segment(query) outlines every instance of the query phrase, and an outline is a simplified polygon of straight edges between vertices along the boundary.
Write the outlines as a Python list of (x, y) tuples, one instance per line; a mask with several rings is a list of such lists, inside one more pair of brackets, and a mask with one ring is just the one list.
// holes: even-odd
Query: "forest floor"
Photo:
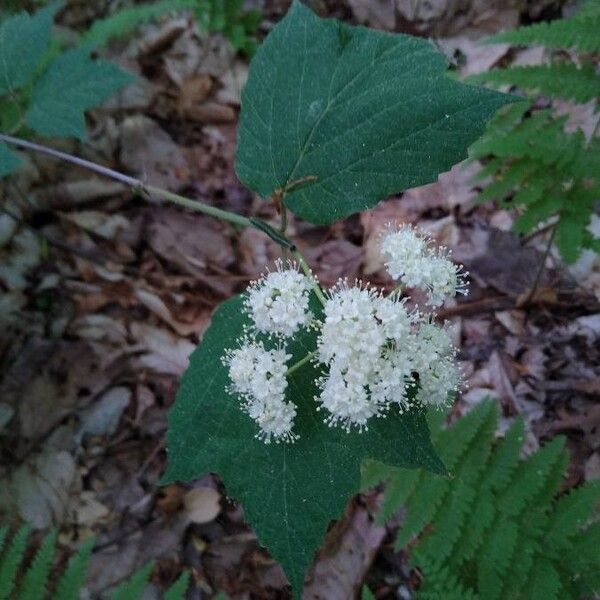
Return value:
[[(2, 203), (12, 216), (0, 213), (0, 522), (15, 514), (41, 530), (57, 525), (64, 555), (92, 534), (98, 536), (87, 584), (92, 595), (110, 588), (152, 558), (157, 560), (152, 579), (158, 586), (173, 580), (184, 565), (194, 569), (194, 598), (209, 598), (219, 589), (236, 598), (289, 598), (285, 578), (279, 566), (260, 548), (239, 507), (225, 498), (221, 483), (210, 474), (191, 485), (158, 486), (166, 464), (165, 439), (167, 416), (190, 353), (198, 344), (216, 306), (258, 276), (280, 253), (280, 247), (256, 230), (236, 230), (213, 219), (136, 196), (120, 185), (47, 157), (28, 155), (26, 170), (2, 183)], [(453, 409), (457, 416), (490, 395), (500, 400), (503, 431), (517, 414), (525, 416), (528, 451), (562, 433), (572, 456), (565, 488), (600, 476), (600, 259), (590, 253), (568, 268), (552, 250), (546, 258), (546, 234), (523, 240), (511, 232), (514, 215), (489, 203), (479, 205), (473, 177), (479, 165), (462, 163), (430, 185), (406, 191), (369, 211), (324, 228), (292, 219), (288, 230), (323, 283), (360, 276), (380, 286), (390, 286), (376, 252), (377, 236), (388, 221), (417, 223), (450, 249), (470, 273), (471, 295), (441, 311), (452, 323), (462, 369), (468, 384)], [(218, 35), (199, 37), (191, 19), (184, 16), (141, 27), (136, 35), (112, 45), (107, 56), (138, 76), (137, 81), (89, 115), (89, 139), (85, 142), (56, 142), (56, 147), (229, 210), (277, 223), (274, 205), (249, 193), (237, 180), (233, 168), (240, 90), (248, 71), (248, 59), (233, 54), (227, 41)], [(313, 590), (332, 600), (339, 598), (345, 576), (358, 586), (365, 572), (377, 598), (409, 598), (412, 584), (403, 555), (394, 553), (391, 528), (376, 528), (367, 517), (361, 498), (356, 498), (329, 539), (314, 576)], [(537, 64), (544, 59), (540, 49), (518, 50), (505, 45), (478, 45), (479, 37), (536, 17), (506, 7), (453, 20), (411, 21), (406, 14), (396, 19), (377, 3), (322, 3), (323, 13), (376, 27), (396, 22), (395, 30), (432, 35), (463, 75), (510, 63)], [(594, 128), (594, 111), (563, 106), (574, 127)], [(64, 27), (77, 27), (95, 17), (92, 7), (66, 10)], [(264, 6), (263, 35), (283, 13), (283, 3)], [(530, 292), (543, 263), (544, 269), (532, 298)]]

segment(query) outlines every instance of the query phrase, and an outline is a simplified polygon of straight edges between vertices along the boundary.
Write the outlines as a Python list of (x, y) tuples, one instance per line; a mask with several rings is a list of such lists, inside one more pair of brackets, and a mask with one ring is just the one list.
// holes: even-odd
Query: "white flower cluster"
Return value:
[(250, 284), (244, 304), (258, 332), (288, 337), (292, 336), (299, 328), (307, 324), (312, 317), (308, 309), (309, 297), (312, 281), (290, 264), (287, 269), (281, 261), (276, 262), (277, 271), (269, 272), (262, 278)]
[[(230, 392), (240, 397), (243, 408), (259, 427), (258, 437), (265, 441), (294, 441), (298, 436), (292, 431), (297, 410), (295, 404), (285, 400), (289, 374), (310, 359), (325, 372), (317, 381), (319, 392), (315, 398), (316, 410), (326, 412), (325, 422), (332, 426), (342, 426), (347, 432), (354, 426), (360, 431), (367, 429), (370, 418), (383, 416), (393, 406), (402, 413), (416, 404), (444, 406), (461, 383), (450, 333), (445, 326), (435, 324), (431, 316), (407, 308), (405, 300), (396, 290), (387, 296), (358, 282), (354, 286), (343, 280), (324, 294), (319, 293), (324, 308), (316, 319), (309, 309), (310, 290), (318, 285), (315, 279), (299, 272), (295, 265), (278, 262), (276, 271), (268, 273), (249, 287), (243, 306), (253, 325), (239, 341), (239, 348), (227, 350), (222, 360), (228, 369), (231, 382)], [(465, 275), (449, 259), (445, 249), (432, 250), (429, 239), (408, 226), (386, 233), (382, 240), (381, 249), (391, 276), (407, 287), (420, 287), (428, 291), (428, 304), (439, 307), (447, 297), (466, 292)], [(313, 327), (318, 331), (316, 350), (295, 365), (287, 366), (292, 356), (286, 350), (286, 341), (302, 328)], [(261, 340), (270, 339), (268, 348)]]
[[(309, 308), (309, 291), (313, 284), (312, 279), (300, 273), (295, 266), (278, 261), (276, 265), (276, 271), (270, 272), (250, 284), (243, 305), (253, 324), (252, 332), (243, 336), (239, 341), (239, 348), (227, 350), (222, 359), (223, 364), (227, 367), (232, 384), (229, 391), (242, 399), (242, 407), (261, 429), (256, 436), (268, 443), (272, 441), (293, 441), (296, 436), (292, 431), (296, 410), (295, 404), (285, 401), (287, 382), (287, 362), (292, 356), (285, 351), (285, 339), (294, 335), (300, 328), (308, 325), (312, 318)], [(257, 334), (266, 334), (276, 339), (278, 347), (274, 349), (267, 349), (262, 341), (257, 339)]]
[(242, 407), (261, 429), (258, 437), (269, 443), (271, 439), (293, 441), (295, 436), (291, 432), (296, 412), (296, 406), (285, 401), (287, 362), (291, 356), (282, 348), (267, 350), (261, 342), (248, 338), (243, 338), (239, 348), (227, 351), (222, 360), (229, 369), (229, 375), (232, 382), (230, 391), (240, 396), (243, 400)]
[(328, 374), (318, 381), (322, 393), (315, 400), (330, 413), (325, 420), (332, 425), (340, 423), (348, 430), (353, 423), (362, 429), (370, 417), (381, 415), (391, 403), (396, 401), (402, 410), (409, 405), (406, 395), (407, 387), (411, 379), (411, 366), (404, 351), (399, 350), (409, 334), (417, 314), (409, 314), (402, 301), (384, 297), (379, 292), (359, 286), (349, 287), (346, 282), (341, 282), (330, 293), (324, 307), (324, 316), (317, 347), (319, 361), (328, 366)]
[(465, 280), (468, 273), (463, 272), (461, 266), (457, 265), (450, 260), (450, 254), (444, 247), (432, 248), (430, 238), (406, 225), (394, 230), (390, 230), (382, 237), (381, 246), (382, 255), (387, 259), (385, 263), (388, 272), (392, 278), (399, 281), (408, 288), (417, 288), (425, 290), (428, 296), (427, 304), (433, 307), (441, 306), (447, 298), (453, 297), (457, 294), (467, 295), (468, 287)]

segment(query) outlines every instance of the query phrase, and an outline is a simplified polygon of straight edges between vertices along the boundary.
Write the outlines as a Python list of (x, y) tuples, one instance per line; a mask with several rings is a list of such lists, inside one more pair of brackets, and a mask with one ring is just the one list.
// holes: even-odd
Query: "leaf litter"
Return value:
[[(229, 500), (218, 479), (210, 475), (193, 485), (157, 486), (166, 465), (164, 442), (167, 412), (188, 359), (220, 301), (233, 295), (281, 254), (274, 242), (254, 230), (236, 231), (213, 220), (156, 203), (150, 206), (123, 188), (43, 158), (28, 156), (24, 174), (1, 184), (8, 214), (0, 214), (0, 321), (7, 324), (0, 339), (0, 519), (18, 516), (40, 529), (58, 525), (63, 551), (92, 535), (98, 536), (87, 588), (93, 594), (109, 589), (151, 558), (158, 558), (155, 577), (173, 581), (183, 566), (193, 569), (196, 589), (207, 596), (220, 589), (235, 597), (288, 598), (285, 578), (279, 566), (265, 553), (244, 521), (243, 509)], [(524, 244), (509, 232), (513, 216), (490, 205), (478, 205), (472, 177), (478, 165), (458, 165), (431, 184), (405, 192), (367, 212), (328, 227), (307, 225), (291, 217), (289, 228), (323, 281), (364, 275), (383, 288), (391, 285), (374, 251), (380, 230), (390, 221), (419, 223), (470, 267), (473, 291), (467, 301), (444, 309), (461, 344), (461, 365), (470, 385), (456, 405), (454, 415), (464, 413), (488, 395), (500, 398), (503, 430), (518, 413), (525, 417), (528, 449), (559, 433), (566, 435), (572, 454), (568, 485), (600, 477), (600, 417), (593, 401), (600, 395), (600, 264), (597, 256), (585, 254), (575, 266), (566, 268), (552, 256), (532, 306), (521, 305), (546, 245), (543, 235)], [(200, 37), (187, 17), (147, 26), (129, 41), (111, 46), (107, 55), (139, 76), (134, 83), (90, 115), (91, 143), (61, 142), (63, 149), (106, 163), (151, 182), (278, 225), (275, 208), (252, 197), (234, 177), (235, 126), (248, 62), (234, 55), (222, 36)], [(388, 5), (354, 2), (327, 2), (329, 15), (349, 17), (379, 28), (437, 35), (441, 47), (465, 75), (503, 64), (538, 64), (545, 59), (539, 51), (477, 45), (480, 34), (515, 24), (515, 10), (477, 1), (457, 18), (447, 2), (434, 2), (428, 12), (401, 3), (392, 12)], [(307, 586), (306, 597), (341, 599), (357, 591), (366, 573), (378, 596), (410, 597), (411, 585), (405, 559), (392, 551), (394, 522), (376, 528), (366, 509), (378, 500), (375, 491), (354, 498), (329, 535)], [(561, 105), (572, 125), (591, 132), (598, 116), (588, 109)], [(76, 25), (96, 16), (92, 7), (86, 17), (70, 7), (64, 11), (65, 24)], [(281, 16), (283, 7), (265, 8), (265, 29)], [(527, 8), (535, 20), (542, 1)]]

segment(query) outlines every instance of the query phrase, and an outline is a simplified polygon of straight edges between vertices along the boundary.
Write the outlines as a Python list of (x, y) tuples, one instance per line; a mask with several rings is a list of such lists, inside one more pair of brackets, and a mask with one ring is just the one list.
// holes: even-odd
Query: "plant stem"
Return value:
[(309, 353), (304, 357), (290, 367), (287, 371), (286, 376), (288, 376), (292, 374), (306, 364), (316, 355), (317, 351), (316, 350)]
[(300, 266), (305, 275), (313, 280), (313, 289), (317, 297), (323, 306), (325, 306), (327, 300), (319, 284), (312, 273), (312, 272), (301, 253), (297, 250), (293, 250), (293, 254)]
[(12, 136), (0, 133), (0, 141), (25, 149), (48, 155), (94, 172), (98, 174), (120, 182), (129, 187), (135, 192), (162, 199), (172, 203), (231, 223), (241, 227), (253, 227), (267, 234), (284, 248), (293, 249), (293, 254), (305, 274), (313, 280), (313, 290), (323, 306), (326, 302), (326, 298), (318, 283), (314, 278), (309, 267), (301, 253), (296, 249), (292, 241), (288, 240), (284, 235), (280, 235), (275, 232), (270, 233), (264, 223), (197, 201), (159, 187), (146, 184), (139, 179), (121, 173), (98, 164), (49, 147)]
[(252, 227), (254, 226), (249, 219), (235, 213), (214, 207), (196, 200), (193, 200), (162, 188), (150, 185), (143, 185), (141, 190), (149, 194), (195, 211), (223, 220), (242, 227)]
[(221, 219), (242, 227), (253, 227), (249, 219), (240, 215), (214, 207), (199, 201), (190, 199), (180, 195), (152, 185), (146, 185), (143, 181), (87, 160), (38, 144), (0, 133), (0, 140), (21, 148), (45, 154), (81, 167), (120, 182), (136, 191), (157, 197), (201, 213)]
[(75, 156), (38, 144), (5, 134), (0, 134), (0, 141), (25, 149), (48, 155), (65, 161), (87, 169), (115, 180), (134, 188), (138, 188), (143, 185), (141, 181), (108, 168)]

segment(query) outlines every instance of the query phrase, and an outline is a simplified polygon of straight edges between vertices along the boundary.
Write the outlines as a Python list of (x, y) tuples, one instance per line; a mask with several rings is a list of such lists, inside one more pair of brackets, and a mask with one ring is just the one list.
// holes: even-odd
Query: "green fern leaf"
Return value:
[(3, 549), (6, 538), (7, 537), (8, 529), (7, 527), (4, 527), (0, 528), (0, 558), (2, 555), (2, 549)]
[(418, 487), (410, 499), (407, 515), (401, 528), (398, 532), (394, 548), (398, 551), (410, 540), (421, 532), (424, 527), (432, 520), (450, 488), (450, 483), (448, 479), (439, 476), (434, 478), (428, 477)]
[(514, 86), (532, 93), (567, 99), (583, 103), (594, 99), (600, 96), (600, 79), (593, 64), (585, 64), (580, 67), (571, 63), (556, 63), (549, 65), (523, 66), (514, 66), (502, 69), (495, 69), (469, 77), (468, 81), (475, 83), (487, 83), (495, 87), (506, 85)]
[(520, 464), (510, 485), (498, 499), (498, 508), (504, 514), (510, 516), (520, 515), (529, 502), (543, 489), (552, 473), (552, 467), (564, 457), (564, 438), (555, 438)]
[(183, 572), (177, 580), (165, 593), (163, 600), (184, 600), (189, 584), (190, 575), (189, 572)]
[(456, 470), (456, 477), (451, 483), (451, 489), (448, 500), (444, 503), (444, 507), (436, 521), (432, 532), (421, 545), (422, 551), (428, 553), (439, 561), (443, 561), (452, 555), (462, 530), (468, 527), (465, 523), (476, 498), (477, 485), (491, 450), (491, 445), (498, 419), (498, 411), (496, 403), (489, 403), (483, 408), (486, 416), (476, 437)]
[(562, 597), (560, 594), (562, 588), (559, 576), (550, 562), (539, 557), (532, 571), (530, 582), (524, 597), (533, 600), (554, 600)]
[(153, 568), (153, 562), (150, 562), (137, 572), (129, 579), (120, 585), (113, 593), (110, 600), (139, 600), (141, 597), (146, 587)]
[(600, 29), (600, 19), (597, 15), (550, 22), (543, 22), (494, 35), (485, 41), (489, 43), (504, 43), (521, 46), (543, 46), (547, 48), (561, 48), (578, 50), (584, 52), (595, 52), (600, 51), (600, 37), (597, 33)]
[(104, 46), (111, 38), (123, 37), (132, 32), (140, 25), (170, 13), (195, 8), (199, 0), (161, 0), (152, 4), (143, 4), (123, 9), (104, 19), (96, 20), (92, 26), (84, 35), (82, 39), (82, 45)]
[(524, 181), (528, 179), (540, 167), (537, 163), (527, 158), (515, 161), (502, 175), (502, 176), (491, 183), (481, 192), (477, 201), (484, 202), (491, 200), (501, 200), (515, 189), (523, 185)]
[(17, 531), (5, 552), (0, 563), (0, 600), (6, 600), (11, 594), (14, 588), (17, 571), (20, 564), (23, 558), (27, 543), (28, 538), (30, 531), (30, 527), (24, 526)]
[(53, 600), (79, 600), (80, 591), (83, 585), (90, 556), (95, 542), (94, 538), (91, 538), (82, 545), (74, 556), (72, 556), (66, 569), (60, 578), (56, 586), (53, 596)]
[(54, 556), (57, 533), (53, 531), (46, 536), (43, 541), (24, 577), (20, 587), (18, 596), (19, 600), (39, 600), (45, 596), (46, 588), (50, 571), (52, 567)]
[(376, 600), (375, 597), (369, 588), (365, 585), (362, 589), (361, 596), (361, 600)]
[(563, 257), (568, 263), (574, 263), (579, 257), (582, 251), (584, 238), (583, 232), (589, 221), (588, 217), (582, 222), (583, 215), (568, 213), (562, 213), (556, 227), (555, 241)]
[(571, 587), (578, 596), (592, 597), (600, 591), (600, 554), (598, 550), (600, 546), (600, 522), (596, 522), (585, 530), (577, 532), (570, 540), (570, 549), (561, 555), (561, 564), (566, 572), (565, 578), (570, 582)]
[(417, 600), (476, 600), (477, 596), (471, 590), (464, 587), (453, 572), (449, 569), (441, 562), (422, 554), (417, 549), (413, 555), (413, 562), (424, 572), (424, 579), (416, 595)]
[(487, 490), (491, 490), (495, 492), (505, 489), (514, 473), (519, 463), (520, 452), (523, 444), (524, 434), (524, 424), (523, 419), (519, 416), (513, 423), (506, 433), (503, 439), (498, 443), (493, 452), (486, 470), (486, 476), (482, 487)]
[(478, 568), (478, 589), (481, 596), (487, 600), (494, 600), (501, 597), (502, 583), (517, 547), (518, 529), (517, 524), (510, 520), (502, 520), (495, 523), (479, 553)]
[(490, 419), (496, 414), (497, 409), (496, 404), (492, 401), (484, 401), (479, 404), (468, 413), (457, 421), (440, 435), (438, 442), (436, 446), (439, 451), (441, 457), (450, 472), (454, 470), (472, 442), (489, 423)]
[[(559, 212), (564, 206), (567, 201), (566, 196), (555, 191), (545, 195), (535, 202), (528, 206), (515, 222), (515, 230), (520, 233), (527, 233), (533, 230), (540, 224)], [(535, 190), (535, 195), (540, 195), (541, 186)], [(518, 203), (518, 199), (516, 195), (514, 199), (516, 205)]]
[(589, 521), (600, 502), (600, 482), (589, 483), (571, 491), (556, 502), (549, 528), (545, 537), (545, 543), (549, 546), (556, 546), (561, 548), (570, 547), (568, 540), (579, 532), (584, 525)]
[[(415, 536), (419, 534), (423, 527), (433, 519), (451, 488), (451, 483), (449, 479), (441, 477), (425, 477), (415, 488), (408, 501), (408, 512), (404, 523), (397, 536), (395, 547), (398, 549)], [(494, 410), (494, 404), (490, 402), (483, 402), (449, 428), (441, 432), (436, 445), (442, 459), (451, 472), (455, 469), (460, 459), (467, 451), (480, 430), (485, 426)]]

